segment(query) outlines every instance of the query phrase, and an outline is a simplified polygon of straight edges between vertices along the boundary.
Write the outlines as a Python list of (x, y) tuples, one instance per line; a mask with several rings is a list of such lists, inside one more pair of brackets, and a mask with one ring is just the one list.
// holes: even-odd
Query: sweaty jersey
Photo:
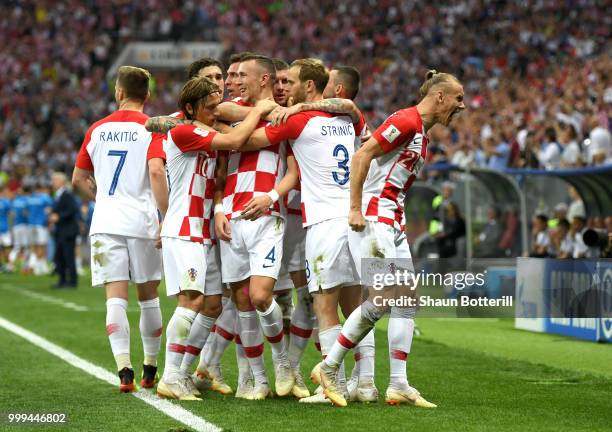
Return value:
[(19, 195), (14, 198), (11, 203), (11, 210), (14, 216), (13, 223), (14, 226), (19, 225), (23, 225), (28, 224), (28, 218), (27, 214), (28, 208), (28, 196), (23, 195)]
[(169, 204), (164, 221), (161, 233), (161, 237), (172, 237), (199, 243), (210, 243), (209, 219), (206, 214), (205, 201), (207, 185), (206, 171), (209, 152), (216, 132), (201, 129), (193, 125), (180, 125), (171, 130), (164, 141), (164, 150), (166, 157), (166, 167), (168, 179), (169, 195)]
[(6, 233), (9, 229), (9, 214), (11, 207), (11, 203), (9, 199), (0, 197), (0, 233)]
[[(228, 219), (240, 217), (246, 205), (252, 198), (263, 195), (273, 189), (282, 178), (283, 173), (279, 151), (280, 143), (260, 150), (241, 152), (233, 152), (229, 154), (225, 188), (223, 201), (224, 211)], [(279, 203), (277, 202), (264, 214), (282, 216)], [(248, 107), (246, 102), (238, 99), (231, 102)], [(257, 128), (266, 126), (267, 121), (259, 121)]]
[(428, 139), (419, 114), (415, 106), (395, 112), (384, 123), (374, 131), (373, 136), (382, 148), (385, 154), (372, 160), (363, 191), (363, 209), (366, 220), (382, 222), (392, 226), (401, 231), (405, 225), (404, 202), (406, 193), (416, 178), (425, 161)]
[(304, 227), (329, 219), (348, 216), (350, 200), (349, 183), (350, 165), (355, 146), (355, 140), (363, 128), (363, 120), (354, 126), (348, 116), (338, 116), (318, 111), (306, 111), (290, 117), (286, 124), (266, 127), (266, 135), (272, 146), (288, 139), (300, 169), (301, 189), (302, 219)]
[(53, 206), (53, 200), (48, 194), (44, 193), (34, 193), (27, 199), (28, 205), (28, 222), (30, 225), (43, 226), (47, 227), (47, 209)]
[(143, 113), (129, 110), (119, 110), (93, 124), (88, 130), (76, 160), (76, 167), (83, 169), (93, 171), (97, 187), (96, 203), (89, 235), (100, 233), (120, 235), (128, 237), (155, 239), (157, 235), (158, 223), (157, 211), (149, 180), (147, 161), (156, 156), (161, 146), (161, 136), (148, 132), (143, 125), (149, 117)]

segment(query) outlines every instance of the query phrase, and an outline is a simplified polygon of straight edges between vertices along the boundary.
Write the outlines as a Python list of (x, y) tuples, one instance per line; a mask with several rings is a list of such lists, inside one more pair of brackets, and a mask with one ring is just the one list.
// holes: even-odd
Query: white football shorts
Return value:
[(26, 224), (19, 224), (12, 227), (13, 248), (25, 248), (29, 247), (32, 243), (31, 242), (31, 233), (30, 226)]
[(109, 234), (94, 234), (90, 236), (91, 246), (91, 258), (92, 286), (100, 286), (110, 282), (123, 281), (131, 281), (135, 283), (141, 283), (161, 280), (161, 251), (155, 248), (155, 240), (138, 238)]
[(246, 279), (251, 276), (267, 276), (277, 280), (279, 274), (282, 260), (283, 248), (284, 220), (276, 216), (263, 216), (254, 221), (250, 221), (242, 219), (230, 219), (231, 233), (231, 242), (219, 240), (221, 245), (222, 279), (224, 283), (238, 282)]
[(4, 247), (7, 248), (11, 246), (12, 245), (12, 241), (11, 232), (7, 231), (3, 233), (0, 233), (0, 247)]
[(162, 250), (167, 296), (173, 296), (177, 295), (182, 291), (191, 290), (200, 292), (205, 295), (205, 287), (207, 268), (207, 256), (211, 245), (209, 245), (171, 237), (162, 237)]
[(307, 229), (305, 245), (306, 261), (307, 266), (306, 270), (309, 292), (313, 293), (333, 287), (358, 284), (359, 278), (349, 249), (348, 238), (349, 225), (346, 216), (327, 220), (311, 225)]
[(221, 267), (220, 248), (217, 244), (209, 246), (207, 254), (206, 261), (207, 269), (206, 267), (205, 288), (205, 295), (221, 295), (223, 292), (223, 286), (221, 274)]
[[(410, 250), (405, 233), (388, 224), (367, 220), (365, 229), (359, 233), (349, 228), (349, 242), (350, 250), (360, 277), (361, 277), (364, 271), (364, 266), (369, 265), (382, 268), (388, 268), (391, 260), (398, 259), (397, 266), (400, 268), (409, 268), (414, 271)], [(380, 260), (382, 266), (373, 261)]]
[(302, 226), (301, 216), (287, 214), (285, 221), (285, 230), (283, 244), (283, 253), (282, 266), (289, 272), (304, 270), (306, 267), (305, 245), (306, 231)]
[(31, 240), (32, 244), (38, 246), (47, 245), (49, 241), (49, 232), (48, 227), (37, 225), (31, 227)]

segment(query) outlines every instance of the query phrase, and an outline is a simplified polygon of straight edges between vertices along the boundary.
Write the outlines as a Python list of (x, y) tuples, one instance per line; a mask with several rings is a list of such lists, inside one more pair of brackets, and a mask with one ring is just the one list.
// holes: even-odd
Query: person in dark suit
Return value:
[(77, 284), (77, 278), (75, 254), (76, 239), (79, 232), (79, 227), (80, 209), (74, 194), (66, 188), (67, 178), (65, 174), (56, 172), (52, 175), (51, 182), (55, 197), (54, 204), (49, 219), (50, 224), (54, 224), (54, 230), (55, 250), (54, 259), (56, 267), (56, 272), (59, 276), (59, 281), (53, 288), (76, 288)]

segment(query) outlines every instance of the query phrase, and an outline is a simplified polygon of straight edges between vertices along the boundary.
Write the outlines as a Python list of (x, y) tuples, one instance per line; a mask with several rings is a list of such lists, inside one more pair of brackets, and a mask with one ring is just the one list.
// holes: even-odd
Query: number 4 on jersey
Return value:
[(263, 265), (264, 268), (268, 268), (273, 267), (276, 260), (275, 257), (275, 245), (266, 256), (264, 260), (269, 261), (269, 265), (268, 266), (265, 262)]
[(110, 187), (108, 194), (110, 196), (114, 195), (119, 178), (121, 172), (124, 165), (125, 161), (128, 151), (120, 150), (111, 150), (108, 152), (108, 156), (119, 156), (119, 161), (114, 174)]

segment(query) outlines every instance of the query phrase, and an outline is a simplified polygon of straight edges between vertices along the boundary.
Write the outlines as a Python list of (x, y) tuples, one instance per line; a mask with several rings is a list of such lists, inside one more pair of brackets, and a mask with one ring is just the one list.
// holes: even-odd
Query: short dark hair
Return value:
[(252, 60), (256, 62), (258, 66), (271, 75), (272, 80), (275, 80), (276, 70), (273, 60), (270, 58), (262, 55), (256, 54), (249, 54), (242, 57), (241, 63), (244, 62), (250, 61)]
[(326, 86), (329, 79), (329, 73), (321, 61), (316, 59), (308, 58), (304, 59), (299, 59), (292, 62), (291, 67), (300, 67), (299, 78), (302, 83), (308, 80), (313, 81), (318, 92), (322, 93)]
[(247, 56), (251, 56), (256, 54), (254, 53), (246, 51), (244, 52), (237, 53), (230, 55), (229, 60), (230, 64), (242, 62), (244, 57)]
[(274, 58), (272, 59), (276, 71), (280, 71), (288, 69), (289, 67), (288, 62), (287, 64), (284, 60), (276, 58)]
[(192, 115), (186, 109), (187, 104), (191, 104), (195, 112), (200, 101), (213, 93), (217, 92), (221, 92), (221, 90), (214, 82), (207, 78), (197, 76), (186, 82), (180, 93), (178, 101), (178, 105), (180, 109), (188, 119), (192, 119)]
[(221, 70), (222, 74), (225, 74), (225, 70), (221, 62), (213, 58), (207, 57), (195, 61), (189, 65), (187, 70), (188, 76), (188, 80), (198, 75), (200, 70), (206, 67), (213, 66), (217, 66)]
[(548, 217), (546, 215), (542, 214), (538, 214), (534, 217), (544, 224), (547, 224), (548, 220)]
[(360, 75), (359, 71), (355, 68), (351, 66), (339, 66), (332, 69), (337, 71), (337, 78), (340, 82), (346, 89), (348, 93), (349, 99), (355, 99), (359, 91), (360, 85)]
[(147, 70), (138, 67), (130, 66), (121, 66), (118, 71), (117, 84), (126, 94), (127, 98), (142, 102), (144, 103), (148, 97), (149, 93), (149, 83), (151, 75)]
[(570, 225), (569, 221), (565, 218), (563, 218), (558, 221), (558, 225), (559, 227), (563, 227), (564, 229), (569, 230), (570, 229)]

